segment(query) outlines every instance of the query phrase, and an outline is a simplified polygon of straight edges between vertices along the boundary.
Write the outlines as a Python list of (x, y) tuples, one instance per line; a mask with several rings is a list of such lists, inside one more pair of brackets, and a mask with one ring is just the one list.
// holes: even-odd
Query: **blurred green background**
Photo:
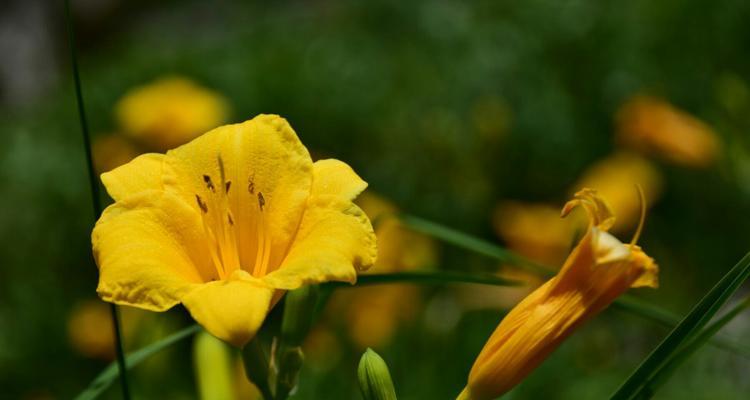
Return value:
[[(688, 167), (648, 156), (663, 176), (662, 195), (652, 206), (640, 245), (662, 266), (660, 289), (633, 291), (637, 295), (682, 315), (750, 248), (746, 233), (750, 228), (750, 88), (750, 3), (741, 0), (697, 1), (342, 1), (242, 2), (82, 0), (72, 2), (79, 40), (81, 73), (91, 130), (96, 134), (115, 131), (114, 104), (130, 89), (166, 75), (182, 75), (224, 95), (231, 106), (231, 122), (246, 120), (261, 112), (284, 115), (312, 153), (346, 160), (370, 185), (370, 190), (393, 201), (401, 210), (504, 244), (494, 231), (492, 215), (500, 200), (563, 204), (586, 167), (616, 151), (616, 111), (633, 95), (644, 92), (661, 98), (708, 125), (723, 146), (715, 161), (703, 168)], [(97, 272), (91, 256), (89, 236), (93, 221), (61, 2), (12, 1), (4, 8), (0, 33), (0, 139), (0, 399), (62, 399), (74, 397), (109, 361), (83, 355), (72, 346), (68, 331), (70, 314), (85, 300), (95, 298)], [(425, 288), (421, 308), (388, 342), (376, 348), (390, 366), (401, 399), (454, 399), (463, 386), (473, 359), (504, 313), (496, 307), (476, 309), (464, 305), (454, 286)], [(610, 394), (668, 331), (642, 318), (611, 309), (582, 328), (507, 398), (512, 399), (601, 399)], [(749, 394), (748, 359), (706, 345), (655, 397), (661, 399), (741, 399)], [(133, 370), (132, 384), (137, 398), (197, 398), (190, 341), (186, 341)], [(338, 332), (340, 350), (332, 365), (304, 367), (296, 399), (357, 399), (356, 364), (361, 352)], [(126, 348), (134, 349), (191, 323), (181, 307), (149, 318), (127, 337)], [(496, 262), (447, 245), (440, 245), (438, 268), (472, 271), (495, 270)], [(744, 314), (722, 332), (747, 347), (750, 321)], [(119, 398), (116, 386), (104, 397)]]

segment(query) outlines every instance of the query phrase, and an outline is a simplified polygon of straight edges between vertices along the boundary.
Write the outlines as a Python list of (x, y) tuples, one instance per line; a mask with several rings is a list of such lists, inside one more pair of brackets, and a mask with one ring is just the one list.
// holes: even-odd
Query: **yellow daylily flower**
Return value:
[(617, 217), (617, 223), (612, 227), (612, 231), (621, 231), (631, 228), (637, 224), (642, 206), (638, 193), (633, 189), (636, 185), (641, 187), (646, 200), (645, 204), (652, 204), (657, 201), (661, 194), (662, 182), (662, 176), (658, 169), (650, 162), (644, 158), (632, 153), (618, 152), (591, 165), (583, 174), (577, 183), (573, 187), (574, 193), (584, 187), (596, 189), (608, 203)]
[(186, 143), (201, 134), (225, 122), (229, 112), (228, 102), (218, 93), (200, 86), (185, 77), (166, 77), (142, 86), (136, 87), (127, 92), (115, 107), (115, 114), (120, 127), (131, 138), (150, 149), (157, 151), (164, 151)]
[(614, 217), (603, 199), (593, 189), (584, 189), (576, 194), (574, 199), (568, 202), (563, 209), (563, 217), (577, 206), (582, 206), (589, 216), (589, 229), (570, 255), (557, 275), (535, 290), (506, 315), (482, 349), (470, 372), (467, 386), (458, 397), (459, 400), (486, 400), (493, 399), (510, 390), (532, 371), (568, 336), (579, 326), (600, 312), (630, 287), (657, 286), (658, 268), (653, 259), (648, 256), (636, 244), (624, 244), (607, 232), (614, 221)]
[(145, 154), (122, 166), (102, 175), (102, 181), (115, 203), (105, 210), (92, 232), (93, 250), (101, 274), (97, 291), (103, 300), (161, 312), (181, 303), (209, 333), (236, 346), (242, 346), (253, 337), (270, 309), (284, 292), (304, 285), (333, 280), (355, 282), (358, 270), (365, 270), (376, 261), (375, 236), (367, 216), (351, 201), (368, 186), (346, 163), (331, 159), (312, 162), (308, 152), (285, 119), (271, 115), (261, 115), (243, 123), (219, 127), (165, 154)]
[(719, 155), (721, 145), (717, 134), (704, 122), (675, 107), (662, 99), (638, 94), (621, 106), (616, 115), (617, 132), (616, 136), (619, 142), (629, 147), (642, 151), (655, 154), (675, 164), (693, 167), (706, 167), (711, 165)]

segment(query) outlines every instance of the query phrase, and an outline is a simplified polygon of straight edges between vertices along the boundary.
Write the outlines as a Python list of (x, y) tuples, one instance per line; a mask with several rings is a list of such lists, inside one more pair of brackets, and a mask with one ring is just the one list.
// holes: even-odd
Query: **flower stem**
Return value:
[[(90, 137), (86, 117), (77, 59), (75, 36), (71, 14), (69, 0), (64, 0), (65, 15), (71, 54), (71, 64), (74, 81), (76, 97), (85, 153), (94, 214), (96, 219), (100, 216), (102, 209), (99, 191), (99, 185), (96, 179), (96, 175), (94, 171)], [(128, 400), (130, 399), (125, 360), (122, 343), (122, 338), (118, 310), (116, 304), (110, 304), (111, 316), (115, 334), (115, 341), (118, 367), (122, 390), (123, 399)]]

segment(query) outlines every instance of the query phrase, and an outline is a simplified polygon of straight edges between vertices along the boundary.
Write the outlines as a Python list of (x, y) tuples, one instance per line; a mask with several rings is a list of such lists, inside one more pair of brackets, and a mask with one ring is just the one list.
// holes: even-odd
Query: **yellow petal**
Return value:
[(175, 196), (152, 190), (135, 194), (117, 202), (106, 209), (92, 232), (93, 252), (101, 274), (97, 291), (101, 298), (107, 301), (158, 311), (167, 309), (180, 302), (181, 297), (195, 289), (195, 285), (215, 278), (215, 272), (211, 266), (205, 247), (207, 243), (201, 228), (199, 217), (192, 208)]
[(313, 183), (311, 196), (330, 195), (338, 196), (348, 200), (353, 200), (367, 187), (367, 183), (360, 178), (353, 170), (350, 166), (343, 162), (333, 159), (327, 159), (315, 162), (313, 166)]
[(255, 334), (262, 324), (269, 310), (271, 300), (274, 290), (261, 284), (244, 271), (239, 270), (235, 272), (229, 280), (217, 281), (205, 284), (185, 297), (183, 303), (194, 319), (200, 323), (211, 334), (238, 347), (244, 346)]
[(266, 276), (263, 280), (273, 287), (292, 290), (306, 284), (330, 281), (356, 282), (357, 270), (364, 270), (374, 264), (377, 252), (375, 236), (368, 218), (361, 209), (349, 201), (345, 201), (335, 196), (321, 196), (310, 199), (296, 238), (286, 258), (279, 269)]
[[(168, 152), (165, 161), (171, 168), (165, 168), (165, 190), (176, 192), (197, 209), (195, 197), (200, 196), (206, 203), (209, 210), (229, 210), (236, 230), (240, 264), (246, 268), (254, 266), (259, 249), (258, 231), (268, 236), (270, 243), (269, 270), (273, 270), (280, 264), (300, 222), (312, 183), (312, 163), (309, 154), (287, 122), (283, 118), (273, 115), (260, 115), (241, 124), (226, 125), (213, 130), (185, 145)], [(227, 219), (227, 215), (213, 215), (213, 217)]]
[(162, 182), (163, 164), (164, 155), (161, 154), (149, 153), (137, 157), (129, 162), (101, 175), (101, 180), (110, 196), (116, 201), (148, 190), (163, 190)]

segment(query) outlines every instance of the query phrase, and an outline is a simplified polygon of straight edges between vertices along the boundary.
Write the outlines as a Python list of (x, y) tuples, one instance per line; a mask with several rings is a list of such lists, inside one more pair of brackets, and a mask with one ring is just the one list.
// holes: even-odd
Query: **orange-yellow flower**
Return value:
[(634, 97), (624, 104), (617, 113), (616, 119), (617, 127), (617, 139), (623, 144), (638, 150), (655, 154), (677, 164), (694, 167), (706, 167), (713, 163), (720, 153), (720, 143), (716, 134), (708, 125), (665, 101), (654, 97), (640, 95)]
[(551, 205), (539, 203), (528, 203), (509, 201), (498, 205), (493, 216), (493, 225), (499, 237), (504, 240), (508, 248), (537, 262), (549, 265), (560, 265), (571, 245), (571, 239), (575, 232), (575, 225), (572, 221), (560, 218), (559, 209)]
[(616, 224), (612, 226), (612, 231), (621, 231), (631, 228), (637, 224), (642, 206), (638, 193), (632, 189), (636, 186), (640, 186), (645, 197), (645, 204), (654, 204), (661, 194), (662, 180), (660, 172), (651, 162), (635, 154), (620, 152), (612, 155), (591, 165), (574, 186), (572, 193), (586, 187), (596, 189), (601, 196), (606, 199), (617, 219)]
[(607, 232), (615, 219), (603, 200), (592, 189), (584, 189), (563, 207), (563, 217), (579, 204), (585, 209), (589, 217), (589, 227), (586, 233), (565, 262), (558, 274), (533, 292), (508, 313), (493, 333), (475, 361), (470, 373), (467, 385), (457, 399), (487, 400), (496, 398), (511, 389), (534, 369), (568, 336), (580, 325), (601, 311), (630, 287), (657, 286), (658, 266), (637, 245), (622, 243)]
[(165, 151), (188, 142), (203, 133), (225, 122), (229, 108), (226, 100), (219, 94), (211, 90), (204, 88), (185, 78), (179, 77), (166, 77), (143, 86), (133, 88), (116, 104), (115, 111), (116, 117), (123, 132), (135, 141), (152, 150)]
[(145, 154), (122, 166), (102, 175), (102, 181), (115, 203), (106, 209), (92, 232), (94, 254), (100, 270), (98, 293), (103, 300), (160, 312), (182, 303), (196, 320), (214, 336), (240, 347), (252, 338), (272, 306), (284, 292), (304, 285), (333, 280), (355, 282), (358, 271), (372, 266), (376, 256), (375, 236), (367, 216), (351, 201), (367, 186), (347, 164), (333, 159), (312, 162), (309, 154), (287, 122), (278, 116), (262, 115), (243, 123), (219, 127), (182, 146), (163, 154)]

